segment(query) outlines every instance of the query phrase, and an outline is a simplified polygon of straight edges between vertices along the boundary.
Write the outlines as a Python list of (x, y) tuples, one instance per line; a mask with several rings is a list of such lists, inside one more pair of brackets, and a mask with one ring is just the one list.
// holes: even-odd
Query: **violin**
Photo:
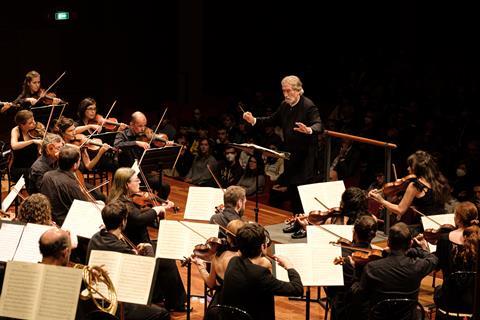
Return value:
[(425, 240), (431, 244), (436, 245), (437, 242), (439, 238), (442, 234), (448, 233), (456, 229), (456, 227), (450, 224), (443, 224), (438, 229), (428, 228), (430, 229), (425, 229), (423, 233), (423, 238), (424, 236)]
[(192, 258), (197, 257), (205, 261), (212, 261), (212, 259), (217, 253), (221, 249), (223, 250), (227, 248), (228, 244), (226, 239), (214, 237), (211, 237), (207, 239), (205, 244), (199, 244), (194, 247), (193, 253), (190, 257), (186, 258), (182, 261), (181, 265), (184, 266), (191, 262)]
[(45, 134), (45, 127), (42, 123), (38, 122), (36, 122), (36, 124), (35, 128), (29, 130), (28, 133), (29, 137), (33, 139), (43, 139), (43, 138)]
[(127, 124), (119, 123), (117, 119), (112, 117), (106, 119), (102, 116), (98, 114), (97, 114), (94, 119), (90, 120), (89, 120), (88, 124), (95, 124), (100, 125), (106, 129), (110, 131), (118, 131), (118, 130), (122, 124), (126, 128), (130, 127)]
[(66, 102), (59, 98), (58, 98), (56, 94), (52, 92), (48, 92), (46, 95), (44, 89), (41, 89), (40, 94), (40, 96), (36, 104), (50, 105), (57, 104), (53, 102), (56, 102), (55, 99), (59, 99), (58, 103), (62, 104)]
[(307, 220), (308, 223), (312, 225), (318, 225), (325, 224), (326, 220), (330, 218), (338, 217), (342, 215), (340, 208), (336, 207), (337, 208), (332, 208), (327, 211), (323, 211), (315, 210), (311, 211), (308, 215), (298, 216), (293, 217), (286, 220), (285, 221), (286, 225), (294, 222), (299, 221)]
[(161, 148), (166, 146), (168, 142), (168, 137), (166, 134), (162, 133), (158, 134), (154, 134), (153, 130), (149, 128), (146, 128), (144, 132), (137, 135), (137, 140), (140, 141), (148, 142), (152, 141), (152, 144), (156, 147)]
[[(133, 194), (132, 193), (131, 198), (134, 203), (141, 208), (151, 208), (155, 206), (158, 206), (164, 203), (167, 203), (167, 201), (159, 197), (155, 194), (150, 192), (142, 191), (139, 192)], [(175, 206), (172, 208), (175, 214), (176, 213), (181, 210), (180, 209), (179, 207)]]
[[(85, 135), (81, 134), (75, 134), (73, 140), (71, 140), (71, 144), (73, 144), (77, 146), (84, 146), (88, 149), (92, 151), (98, 151), (102, 146), (103, 148), (103, 143), (101, 139), (97, 138), (87, 138)], [(114, 152), (118, 151), (118, 148), (113, 147), (109, 146), (109, 150), (114, 151)]]
[(410, 174), (393, 182), (386, 183), (379, 191), (384, 193), (383, 194), (386, 196), (392, 196), (402, 191), (405, 191), (411, 181), (417, 178), (415, 174)]
[[(344, 241), (339, 241), (335, 242), (330, 242), (330, 244), (344, 248), (348, 249), (353, 250), (351, 255), (352, 259), (356, 265), (364, 265), (371, 261), (377, 260), (383, 257), (383, 250), (375, 249), (363, 248), (355, 247), (348, 245), (340, 244)], [(343, 264), (345, 261), (345, 256), (340, 259), (333, 262), (336, 264)]]

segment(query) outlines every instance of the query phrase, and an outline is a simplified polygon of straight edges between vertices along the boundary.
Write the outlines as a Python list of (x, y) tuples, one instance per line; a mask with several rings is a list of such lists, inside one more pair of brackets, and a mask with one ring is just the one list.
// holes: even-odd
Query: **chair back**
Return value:
[(402, 298), (392, 298), (380, 301), (373, 306), (370, 310), (369, 319), (374, 320), (421, 320), (425, 319), (425, 310), (421, 304), (416, 299)]
[(437, 307), (447, 314), (454, 315), (459, 313), (464, 314), (473, 314), (475, 277), (477, 272), (469, 271), (457, 271), (447, 276), (444, 281), (440, 290), (436, 291), (435, 300)]
[(253, 320), (253, 318), (245, 311), (239, 308), (231, 306), (225, 305), (221, 305), (217, 304), (209, 307), (205, 315), (204, 320), (228, 320), (232, 319), (239, 320)]

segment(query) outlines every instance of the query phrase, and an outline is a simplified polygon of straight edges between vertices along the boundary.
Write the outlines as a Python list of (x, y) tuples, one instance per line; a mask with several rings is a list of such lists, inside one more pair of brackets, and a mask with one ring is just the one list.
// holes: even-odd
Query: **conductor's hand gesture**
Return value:
[(252, 125), (254, 125), (256, 121), (255, 117), (251, 114), (253, 113), (246, 111), (243, 115), (243, 119)]

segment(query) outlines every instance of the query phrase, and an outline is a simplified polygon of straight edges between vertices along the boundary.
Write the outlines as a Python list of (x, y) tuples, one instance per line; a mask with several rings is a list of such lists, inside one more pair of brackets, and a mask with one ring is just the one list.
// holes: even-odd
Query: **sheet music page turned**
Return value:
[[(313, 246), (303, 243), (297, 244), (275, 244), (275, 255), (287, 257), (294, 265), (295, 270), (299, 273), (304, 286), (343, 286), (343, 271), (342, 266), (333, 264), (335, 257), (341, 256), (341, 248), (328, 245)], [(276, 276), (279, 280), (285, 281), (289, 281), (287, 271), (276, 262), (275, 270)]]
[(41, 262), (42, 258), (39, 248), (39, 240), (42, 234), (46, 231), (54, 227), (50, 226), (34, 224), (28, 223), (25, 227), (17, 249), (15, 254), (13, 260), (18, 261), (29, 262), (34, 263)]
[(184, 219), (197, 220), (209, 221), (211, 216), (215, 213), (215, 207), (223, 203), (223, 197), (224, 193), (222, 189), (217, 188), (207, 187), (200, 187), (190, 186), (189, 188), (187, 200), (185, 210)]
[(152, 285), (152, 281), (155, 269), (155, 258), (115, 252), (107, 251), (92, 250), (89, 259), (89, 266), (98, 265), (96, 266), (104, 265), (113, 283), (117, 293), (117, 297), (119, 301), (145, 305), (149, 303), (150, 292)]
[(329, 208), (340, 207), (341, 197), (345, 190), (345, 186), (343, 181), (333, 181), (331, 182), (327, 182), (310, 184), (298, 186), (298, 190), (303, 208), (304, 213), (308, 213), (314, 210), (326, 211), (327, 209), (314, 199), (316, 198), (319, 200)]
[[(158, 238), (156, 252), (156, 258), (162, 258), (182, 260), (183, 259), (190, 256), (193, 252), (195, 245), (204, 244), (209, 237), (218, 237), (219, 226), (214, 224), (209, 224), (189, 222), (182, 221), (182, 222), (170, 220), (161, 220), (158, 234)], [(192, 229), (201, 234), (201, 236), (191, 230)]]
[(307, 226), (307, 243), (311, 245), (323, 245), (327, 244), (331, 241), (337, 241), (339, 237), (341, 237), (350, 241), (353, 241), (353, 225), (324, 225), (318, 226)]
[(0, 300), (0, 316), (24, 319), (59, 319), (75, 319), (75, 315), (79, 297), (82, 274), (82, 270), (65, 267), (46, 265), (42, 264), (12, 261), (7, 263), (6, 273)]
[(9, 193), (2, 202), (1, 209), (6, 212), (10, 206), (17, 196), (19, 191), (25, 186), (25, 180), (23, 176), (23, 174)]
[(12, 260), (14, 256), (21, 237), (25, 226), (24, 224), (20, 224), (8, 222), (3, 221), (0, 228), (0, 261), (6, 262)]
[(103, 221), (101, 215), (101, 211), (104, 206), (100, 204), (95, 204), (87, 201), (83, 201), (75, 199), (67, 215), (63, 225), (62, 224), (62, 229), (71, 231), (75, 234), (89, 239), (97, 232), (100, 230), (103, 225)]
[[(429, 219), (430, 218), (436, 221), (437, 222), (441, 225), (446, 224), (450, 224), (454, 226), (455, 226), (454, 215), (455, 214), (442, 214), (438, 215), (430, 215), (428, 216), (429, 218), (426, 217), (422, 216), (421, 218), (424, 230), (427, 229), (438, 229), (440, 226), (436, 223), (432, 221)], [(429, 248), (431, 253), (432, 252), (436, 252), (436, 245), (435, 245), (428, 243)]]

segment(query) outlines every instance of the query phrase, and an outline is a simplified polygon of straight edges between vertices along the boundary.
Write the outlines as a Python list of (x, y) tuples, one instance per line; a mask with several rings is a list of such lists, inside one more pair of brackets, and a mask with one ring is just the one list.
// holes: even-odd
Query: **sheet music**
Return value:
[(28, 223), (25, 227), (17, 249), (15, 254), (13, 258), (14, 261), (19, 261), (35, 263), (42, 261), (42, 255), (39, 249), (39, 240), (42, 234), (46, 231), (54, 227), (50, 226), (34, 224)]
[(140, 168), (139, 168), (137, 159), (135, 159), (133, 164), (131, 168), (132, 169), (136, 172), (134, 173), (138, 175), (140, 172)]
[(345, 190), (345, 186), (342, 180), (337, 181), (318, 183), (310, 184), (298, 186), (298, 190), (303, 208), (304, 212), (307, 213), (314, 210), (326, 211), (326, 209), (319, 203), (315, 200), (315, 196), (319, 200), (329, 208), (340, 207), (341, 197)]
[[(333, 261), (336, 257), (341, 256), (341, 248), (330, 245), (311, 246), (310, 244), (300, 243), (298, 244), (275, 244), (275, 254), (287, 257), (294, 265), (295, 270), (299, 273), (304, 286), (343, 286), (343, 270), (341, 265), (334, 265)], [(289, 281), (287, 271), (276, 262), (275, 270), (277, 279), (284, 281)]]
[(209, 221), (211, 217), (215, 212), (215, 207), (219, 205), (224, 203), (223, 201), (224, 191), (218, 188), (206, 187), (200, 187), (190, 186), (189, 188), (185, 211), (184, 215), (184, 219), (198, 220)]
[[(149, 303), (150, 292), (152, 285), (153, 276), (155, 269), (155, 257), (147, 257), (108, 251), (92, 250), (90, 255), (89, 266), (98, 265), (105, 265), (105, 269), (107, 270), (117, 292), (117, 297), (119, 301), (146, 305)], [(106, 294), (106, 288), (101, 290), (102, 294)]]
[(209, 237), (218, 237), (219, 226), (214, 224), (207, 224), (181, 221), (186, 225), (193, 229), (204, 236), (203, 238), (177, 221), (169, 220), (161, 220), (158, 234), (158, 238), (155, 258), (162, 258), (182, 260), (185, 257), (189, 257), (193, 252), (195, 245), (204, 244)]
[(2, 203), (2, 207), (1, 205), (2, 210), (6, 212), (10, 206), (17, 196), (19, 192), (25, 185), (25, 180), (23, 176), (23, 174), (11, 190)]
[(89, 239), (103, 227), (103, 221), (101, 215), (101, 211), (105, 205), (91, 203), (91, 202), (79, 200), (75, 199), (70, 209), (62, 226), (62, 229), (71, 231), (78, 235)]
[(13, 260), (14, 255), (23, 232), (25, 225), (21, 224), (2, 222), (0, 229), (0, 261), (6, 262), (12, 260)]
[[(438, 229), (441, 225), (446, 224), (450, 224), (455, 226), (454, 215), (453, 213), (451, 214), (429, 215), (428, 218), (421, 216), (421, 218), (424, 230), (427, 229)], [(435, 245), (428, 243), (429, 248), (431, 253), (432, 252), (436, 252), (436, 245)], [(440, 224), (440, 225), (430, 220), (429, 218), (433, 219), (434, 220)]]
[(78, 297), (80, 290), (82, 271), (77, 269), (39, 264), (35, 263), (17, 262), (8, 262), (2, 292), (0, 299), (0, 315), (8, 317), (24, 319), (74, 319), (78, 301)]
[(338, 239), (338, 237), (322, 229), (324, 228), (350, 241), (354, 240), (353, 239), (353, 225), (321, 225), (322, 228), (318, 226), (313, 226), (309, 225), (307, 228), (307, 243), (310, 245), (325, 245), (332, 241), (336, 242)]

